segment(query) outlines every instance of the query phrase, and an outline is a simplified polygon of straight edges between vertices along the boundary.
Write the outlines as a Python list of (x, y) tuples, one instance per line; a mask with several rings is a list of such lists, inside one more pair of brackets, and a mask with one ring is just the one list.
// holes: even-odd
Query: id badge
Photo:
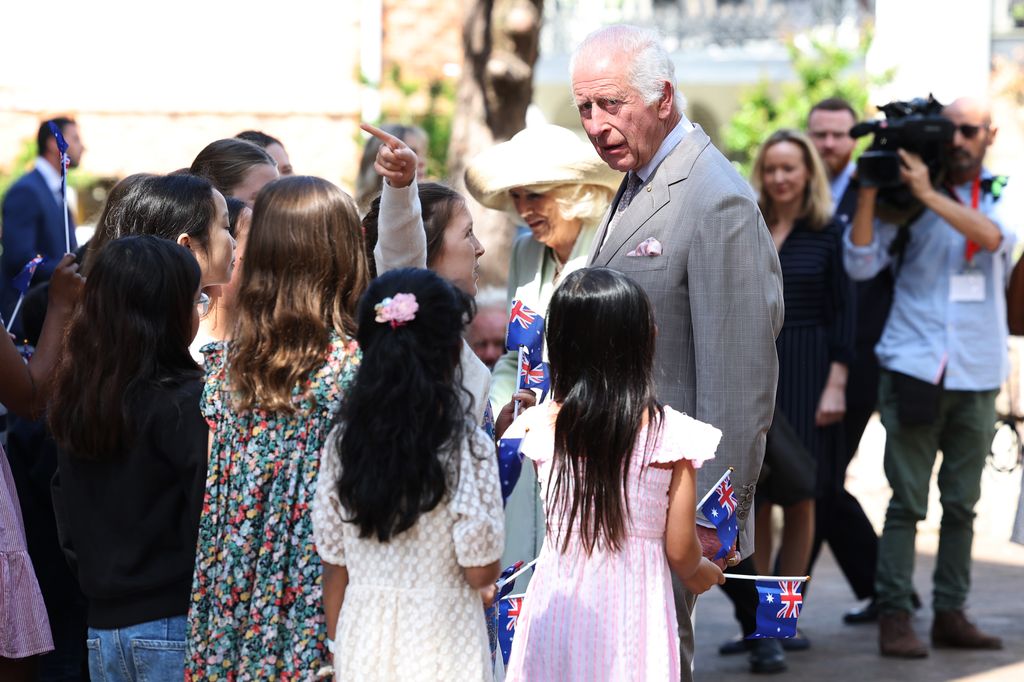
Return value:
[(967, 271), (952, 276), (950, 286), (950, 302), (981, 302), (985, 301), (985, 277), (983, 273), (976, 271)]

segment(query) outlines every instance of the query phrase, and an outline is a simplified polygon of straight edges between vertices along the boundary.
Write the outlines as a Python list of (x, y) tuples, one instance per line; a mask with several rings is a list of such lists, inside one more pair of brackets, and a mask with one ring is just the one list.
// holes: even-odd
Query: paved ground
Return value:
[[(787, 654), (788, 672), (773, 677), (777, 679), (884, 682), (889, 681), (937, 682), (958, 680), (967, 682), (1024, 681), (1024, 546), (1008, 542), (1021, 482), (1021, 470), (1006, 475), (986, 467), (976, 529), (970, 616), (986, 630), (1003, 638), (1005, 650), (994, 652), (958, 652), (934, 649), (928, 659), (913, 661), (884, 659), (877, 655), (877, 629), (876, 625), (846, 626), (841, 621), (842, 612), (855, 605), (854, 598), (830, 553), (823, 552), (814, 573), (814, 586), (800, 620), (801, 628), (813, 642), (810, 651)], [(738, 634), (730, 603), (721, 591), (715, 590), (701, 597), (697, 607), (697, 680), (727, 679), (739, 682), (768, 677), (750, 674), (745, 655), (722, 657), (717, 654), (717, 644)], [(851, 464), (847, 486), (861, 501), (876, 527), (880, 529), (889, 495), (881, 464), (884, 430), (874, 421), (869, 427), (857, 459)], [(934, 480), (929, 518), (919, 527), (915, 583), (926, 604), (915, 616), (915, 629), (925, 638), (931, 623), (930, 589), (940, 512)]]

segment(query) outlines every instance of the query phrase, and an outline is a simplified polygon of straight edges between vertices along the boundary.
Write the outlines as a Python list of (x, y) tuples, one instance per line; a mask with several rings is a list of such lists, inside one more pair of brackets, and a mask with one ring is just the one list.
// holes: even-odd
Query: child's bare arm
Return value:
[(666, 534), (666, 554), (670, 567), (688, 589), (695, 594), (700, 594), (715, 584), (722, 584), (725, 579), (721, 569), (703, 556), (701, 546), (696, 533), (695, 517), (696, 501), (695, 497), (696, 473), (689, 460), (682, 459), (675, 463), (669, 491), (669, 504)]

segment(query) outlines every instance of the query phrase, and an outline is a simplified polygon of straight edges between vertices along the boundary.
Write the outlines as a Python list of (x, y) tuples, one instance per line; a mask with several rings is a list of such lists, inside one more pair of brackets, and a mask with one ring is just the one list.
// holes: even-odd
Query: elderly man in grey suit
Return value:
[[(773, 417), (778, 368), (775, 339), (783, 323), (782, 278), (777, 254), (751, 189), (700, 128), (686, 120), (675, 85), (673, 65), (656, 32), (623, 25), (604, 28), (588, 36), (575, 52), (570, 65), (573, 96), (585, 131), (601, 157), (611, 168), (628, 173), (592, 245), (590, 264), (618, 269), (642, 285), (652, 301), (658, 325), (655, 371), (660, 400), (718, 428), (725, 434), (715, 460), (698, 472), (698, 498), (709, 489), (728, 466), (732, 466), (739, 524), (738, 553), (745, 558), (753, 552), (753, 522), (750, 510), (764, 452), (765, 435)], [(691, 614), (696, 598), (677, 583), (675, 591), (684, 679), (692, 679), (693, 635)]]

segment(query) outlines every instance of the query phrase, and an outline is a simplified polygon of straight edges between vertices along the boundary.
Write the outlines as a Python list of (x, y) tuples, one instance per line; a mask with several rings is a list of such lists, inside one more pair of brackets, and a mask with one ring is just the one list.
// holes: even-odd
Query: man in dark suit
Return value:
[[(588, 36), (577, 49), (570, 64), (573, 95), (585, 131), (601, 158), (613, 169), (628, 173), (591, 247), (590, 263), (623, 271), (643, 287), (652, 301), (658, 328), (654, 374), (660, 400), (722, 430), (724, 436), (714, 461), (698, 470), (698, 497), (709, 490), (728, 465), (734, 467), (732, 482), (737, 493), (738, 553), (745, 558), (754, 551), (751, 506), (764, 452), (765, 435), (773, 417), (778, 370), (775, 340), (783, 321), (782, 277), (777, 253), (751, 190), (701, 128), (686, 120), (676, 88), (673, 65), (656, 32), (622, 25), (602, 29)], [(692, 680), (693, 638), (691, 615), (696, 598), (677, 581), (675, 590), (683, 679)]]
[[(819, 499), (816, 508), (816, 532), (811, 558), (812, 567), (823, 543), (827, 541), (840, 567), (858, 599), (872, 599), (868, 604), (845, 614), (844, 621), (850, 624), (873, 621), (878, 618), (874, 602), (874, 584), (878, 547), (877, 535), (859, 503), (845, 488), (846, 469), (856, 452), (867, 424), (876, 407), (878, 393), (879, 367), (874, 348), (880, 337), (891, 305), (893, 283), (891, 270), (885, 269), (870, 280), (855, 283), (856, 311), (855, 356), (849, 370), (844, 421), (844, 449), (836, 453), (840, 458), (818, 473), (830, 479), (833, 495)], [(856, 207), (858, 184), (854, 175), (855, 165), (850, 161), (856, 142), (848, 133), (858, 118), (850, 104), (841, 98), (830, 98), (814, 104), (808, 116), (808, 134), (823, 160), (829, 175), (835, 210), (835, 218), (844, 231), (851, 221)]]
[(66, 244), (65, 223), (61, 193), (61, 155), (54, 136), (49, 129), (49, 121), (55, 123), (68, 144), (67, 152), (71, 168), (78, 167), (84, 148), (75, 121), (64, 116), (42, 122), (37, 133), (38, 156), (33, 170), (24, 175), (12, 185), (4, 197), (2, 205), (2, 239), (3, 253), (0, 259), (0, 312), (5, 318), (10, 316), (19, 295), (11, 281), (31, 258), (41, 254), (46, 259), (38, 266), (33, 279), (33, 285), (49, 279), (64, 253), (77, 249), (73, 217), (69, 215), (70, 245)]

